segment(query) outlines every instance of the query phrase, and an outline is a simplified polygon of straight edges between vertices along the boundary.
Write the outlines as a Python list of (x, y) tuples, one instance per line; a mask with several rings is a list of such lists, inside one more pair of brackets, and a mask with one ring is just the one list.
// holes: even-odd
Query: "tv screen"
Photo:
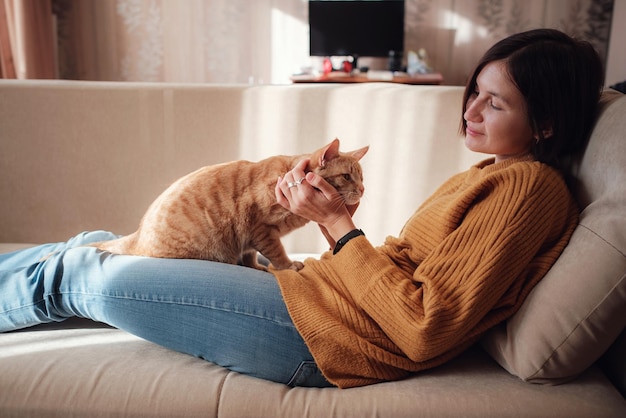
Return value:
[(404, 51), (404, 21), (405, 7), (404, 0), (365, 0), (359, 1), (309, 0), (310, 56), (348, 56), (387, 57), (390, 51)]

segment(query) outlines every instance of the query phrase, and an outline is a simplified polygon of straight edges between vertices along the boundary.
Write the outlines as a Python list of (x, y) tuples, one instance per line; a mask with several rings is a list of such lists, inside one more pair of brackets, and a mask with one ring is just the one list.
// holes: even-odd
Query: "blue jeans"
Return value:
[[(7, 254), (0, 254), (0, 332), (23, 328), (46, 322), (59, 321), (75, 316), (82, 317), (105, 323), (166, 347), (196, 356), (241, 373), (294, 386), (331, 386), (318, 370), (308, 349), (292, 322), (281, 295), (280, 289), (272, 274), (245, 267), (199, 260), (162, 259), (111, 254), (80, 245), (115, 238), (113, 234), (101, 231), (81, 234), (64, 243), (44, 245)], [(52, 256), (42, 262), (41, 258), (52, 252)]]

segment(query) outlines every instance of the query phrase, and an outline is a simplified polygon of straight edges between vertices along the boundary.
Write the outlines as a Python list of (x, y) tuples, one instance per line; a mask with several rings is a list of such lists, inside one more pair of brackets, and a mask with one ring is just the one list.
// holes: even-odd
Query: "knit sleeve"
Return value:
[[(517, 310), (530, 290), (544, 275), (563, 249), (576, 224), (577, 212), (567, 189), (558, 175), (538, 176), (522, 164), (515, 170), (508, 170), (491, 178), (463, 202), (456, 205), (450, 218), (459, 220), (422, 259), (413, 253), (424, 239), (425, 231), (409, 221), (403, 231), (402, 244), (376, 251), (363, 237), (353, 240), (330, 261), (342, 272), (342, 281), (358, 306), (366, 312), (392, 341), (413, 361), (426, 361), (454, 349), (457, 344), (474, 340), (489, 327), (511, 315)], [(406, 260), (399, 266), (393, 259), (415, 259), (416, 269), (407, 275)]]

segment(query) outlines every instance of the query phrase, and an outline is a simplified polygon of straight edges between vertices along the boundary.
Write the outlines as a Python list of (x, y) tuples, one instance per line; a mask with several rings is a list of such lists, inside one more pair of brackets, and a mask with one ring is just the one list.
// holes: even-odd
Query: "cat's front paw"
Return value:
[(265, 266), (257, 263), (253, 266), (252, 267), (259, 270), (267, 272), (268, 270), (269, 269)]
[(297, 271), (301, 270), (304, 266), (303, 262), (297, 261), (292, 261), (288, 263), (284, 263), (280, 265), (272, 264), (271, 266), (276, 270), (283, 270), (290, 269), (296, 271)]
[(304, 265), (302, 262), (298, 261), (293, 261), (289, 267), (288, 268), (292, 270), (297, 271), (301, 270), (304, 266)]

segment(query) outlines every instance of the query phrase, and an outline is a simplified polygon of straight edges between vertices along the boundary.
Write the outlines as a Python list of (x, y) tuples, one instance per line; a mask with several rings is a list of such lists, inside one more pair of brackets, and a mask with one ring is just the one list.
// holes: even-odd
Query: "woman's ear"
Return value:
[(544, 129), (542, 131), (543, 138), (549, 138), (553, 135), (553, 131), (552, 127), (548, 127), (550, 128)]
[(545, 123), (540, 129), (541, 133), (541, 137), (538, 133), (534, 134), (534, 137), (537, 143), (541, 140), (543, 139), (547, 139), (553, 136), (553, 131), (552, 124), (550, 123)]

